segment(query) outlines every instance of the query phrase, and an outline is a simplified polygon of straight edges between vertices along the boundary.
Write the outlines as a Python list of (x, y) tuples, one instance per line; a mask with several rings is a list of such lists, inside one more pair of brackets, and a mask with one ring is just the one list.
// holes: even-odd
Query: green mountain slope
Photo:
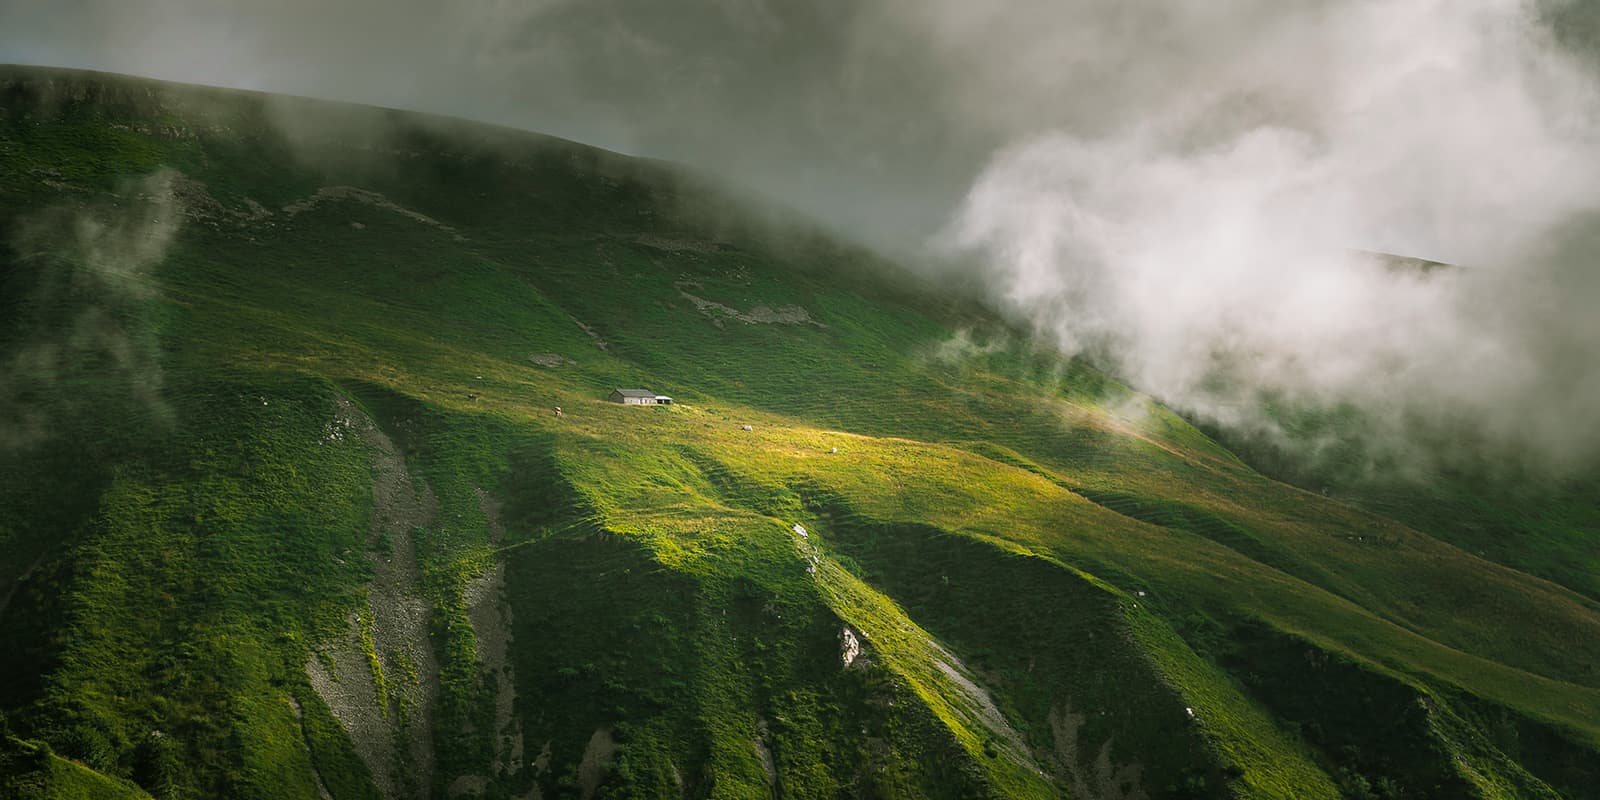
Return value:
[[(944, 298), (868, 254), (745, 211), (738, 200), (672, 167), (527, 134), (416, 115), (82, 73), (4, 67), (0, 76), (0, 594), (0, 706), (21, 749), (47, 742), (57, 761), (0, 762), (42, 797), (78, 797), (81, 774), (134, 782), (154, 798), (597, 797), (1595, 797), (1600, 783), (1600, 605), (1590, 596), (1481, 558), (1395, 520), (1266, 478), (1180, 418), (1089, 367), (1039, 353), (978, 307)], [(611, 388), (638, 386), (674, 396), (670, 408), (606, 403)]]

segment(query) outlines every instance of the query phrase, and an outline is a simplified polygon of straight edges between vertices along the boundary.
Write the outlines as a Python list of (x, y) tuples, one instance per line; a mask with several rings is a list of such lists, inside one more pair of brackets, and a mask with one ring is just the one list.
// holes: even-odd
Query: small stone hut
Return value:
[(608, 397), (608, 401), (628, 405), (670, 405), (673, 401), (671, 397), (658, 394), (652, 391), (643, 389), (615, 389)]

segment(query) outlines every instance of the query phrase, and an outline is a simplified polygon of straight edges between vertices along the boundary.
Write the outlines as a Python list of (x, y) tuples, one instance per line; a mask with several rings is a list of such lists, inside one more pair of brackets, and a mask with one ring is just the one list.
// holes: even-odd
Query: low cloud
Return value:
[[(1113, 363), (1131, 382), (1192, 415), (1273, 438), (1284, 434), (1268, 407), (1356, 411), (1391, 460), (1419, 460), (1452, 430), (1471, 431), (1471, 451), (1563, 468), (1593, 461), (1600, 439), (1589, 410), (1600, 403), (1592, 229), (1600, 184), (1595, 61), (1584, 34), (1600, 16), (1574, 0), (1245, 0), (1152, 4), (1104, 0), (819, 0), (810, 4), (739, 0), (442, 3), (437, 0), (353, 0), (343, 3), (164, 0), (51, 3), (0, 2), (0, 60), (53, 63), (424, 110), (539, 130), (634, 154), (683, 161), (811, 215), (838, 230), (987, 293), (992, 302), (1053, 346)], [(280, 122), (298, 140), (329, 139), (327, 125), (292, 113)], [(1458, 268), (1400, 266), (1374, 253), (1440, 260)]]

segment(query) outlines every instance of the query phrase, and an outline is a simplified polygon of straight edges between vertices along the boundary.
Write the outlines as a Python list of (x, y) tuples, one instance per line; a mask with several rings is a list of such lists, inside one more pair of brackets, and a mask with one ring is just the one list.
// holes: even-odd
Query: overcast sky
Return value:
[[(1271, 426), (1256, 410), (1263, 391), (1316, 404), (1354, 403), (1401, 433), (1417, 410), (1466, 420), (1491, 441), (1569, 463), (1599, 451), (1600, 284), (1584, 240), (1600, 200), (1600, 133), (1595, 74), (1587, 56), (1557, 44), (1549, 19), (1571, 2), (1506, 0), (988, 0), (466, 0), (279, 0), (0, 0), (0, 60), (82, 67), (432, 111), (530, 128), (630, 153), (684, 161), (756, 189), (878, 246), (960, 259), (1004, 308), (1062, 350), (1108, 352), (1132, 381), (1189, 412), (1243, 425)], [(1353, 254), (1375, 249), (1471, 266), (1427, 282)]]
[[(238, 0), (0, 0), (0, 61), (74, 66), (432, 111), (524, 127), (621, 151), (706, 166), (834, 221), (857, 219), (868, 211), (901, 234), (931, 234), (994, 149), (1019, 129), (1017, 124), (978, 119), (969, 103), (1000, 87), (957, 86), (941, 44), (908, 24), (922, 16), (896, 4), (826, 0), (800, 3), (757, 0), (585, 0), (468, 0), (365, 0), (246, 2)], [(1013, 89), (994, 93), (994, 103), (1012, 102)], [(1015, 115), (1023, 116), (1029, 99), (1016, 95)]]
[[(1532, 51), (1518, 27), (1530, 27), (1531, 5), (1517, 0), (1187, 0), (1149, 4), (1116, 0), (672, 0), (0, 0), (0, 61), (81, 67), (423, 110), (531, 128), (612, 149), (706, 166), (885, 244), (919, 240), (935, 232), (998, 151), (1038, 135), (1115, 140), (1154, 129), (1191, 147), (1224, 141), (1242, 131), (1276, 126), (1316, 136), (1366, 95), (1384, 93), (1373, 107), (1352, 109), (1373, 127), (1406, 122), (1403, 116), (1493, 110), (1427, 94), (1445, 82), (1425, 72), (1467, 68), (1452, 90), (1475, 91), (1489, 69), (1451, 60), (1498, 56), (1501, 68)], [(1394, 242), (1450, 251), (1450, 241), (1407, 242)]]

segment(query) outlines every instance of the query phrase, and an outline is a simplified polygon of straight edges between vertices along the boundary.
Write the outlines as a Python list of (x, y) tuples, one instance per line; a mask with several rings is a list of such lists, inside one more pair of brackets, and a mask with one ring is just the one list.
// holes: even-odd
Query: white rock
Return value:
[(793, 531), (804, 538), (808, 538), (808, 532), (801, 524), (797, 523), (793, 525)]
[(849, 626), (841, 629), (839, 637), (840, 641), (840, 656), (843, 667), (849, 668), (861, 653), (861, 644)]

